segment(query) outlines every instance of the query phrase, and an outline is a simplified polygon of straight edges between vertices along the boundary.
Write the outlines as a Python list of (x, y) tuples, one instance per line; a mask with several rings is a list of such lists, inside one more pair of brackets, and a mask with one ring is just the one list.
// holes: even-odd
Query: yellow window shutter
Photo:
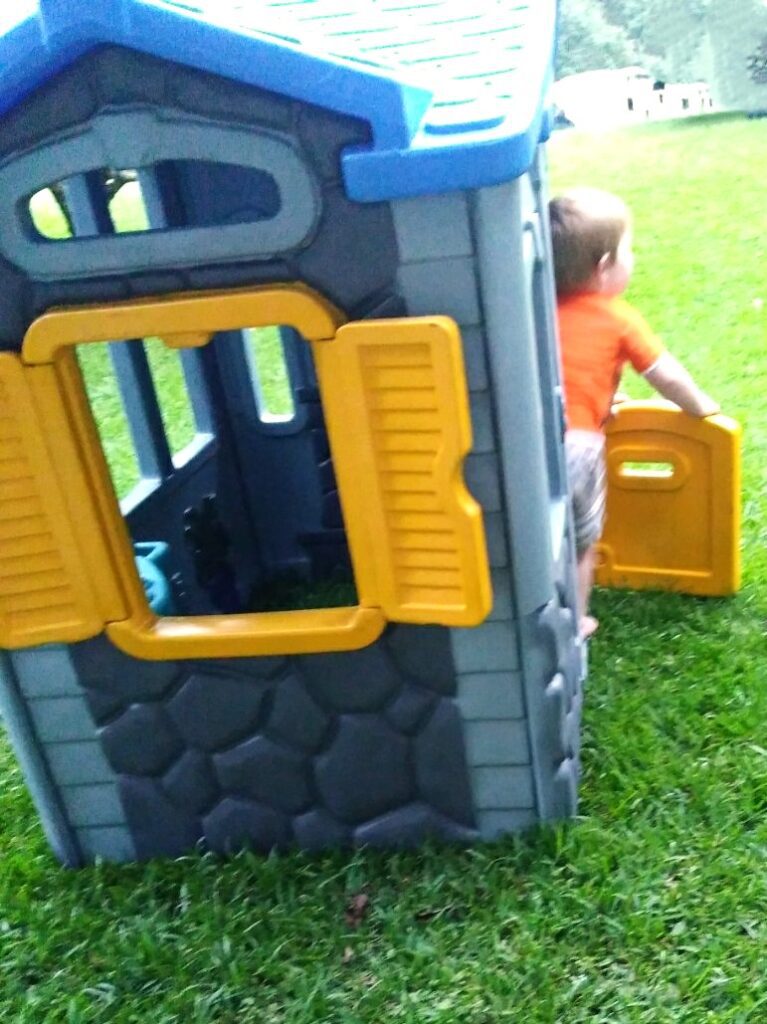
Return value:
[(82, 493), (82, 463), (80, 447), (69, 429), (69, 419), (51, 367), (25, 367), (17, 355), (4, 353), (0, 355), (0, 646), (11, 649), (49, 642), (71, 642), (92, 637), (103, 630), (106, 615), (123, 612), (120, 592), (93, 572), (94, 549), (100, 554), (100, 529), (88, 495)]
[(380, 606), (388, 620), (470, 627), (484, 620), (491, 609), (491, 587), (481, 509), (463, 483), (462, 464), (472, 445), (471, 427), (460, 335), (455, 322), (442, 316), (348, 323), (339, 329), (333, 341), (313, 343), (313, 349), (352, 557), (362, 605)]

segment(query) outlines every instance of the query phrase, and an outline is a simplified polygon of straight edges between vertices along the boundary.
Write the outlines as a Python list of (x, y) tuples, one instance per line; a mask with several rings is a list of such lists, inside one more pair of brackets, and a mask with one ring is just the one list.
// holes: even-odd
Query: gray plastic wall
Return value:
[(135, 859), (136, 853), (117, 788), (117, 776), (110, 766), (96, 735), (94, 723), (68, 649), (60, 644), (4, 654), (0, 657), (0, 714), (18, 758), (48, 841), (57, 858), (69, 866), (78, 866), (99, 857), (108, 860), (127, 861)]
[(461, 327), (471, 400), (474, 445), (465, 467), (466, 482), (484, 510), (495, 605), (489, 621), (475, 629), (450, 631), (478, 825), (486, 838), (537, 822), (575, 813), (583, 656), (576, 629), (573, 554), (562, 445), (563, 427), (543, 158), (539, 153), (530, 174), (504, 186), (475, 193), (405, 200), (393, 204), (401, 262), (398, 280), (410, 314), (448, 313)]

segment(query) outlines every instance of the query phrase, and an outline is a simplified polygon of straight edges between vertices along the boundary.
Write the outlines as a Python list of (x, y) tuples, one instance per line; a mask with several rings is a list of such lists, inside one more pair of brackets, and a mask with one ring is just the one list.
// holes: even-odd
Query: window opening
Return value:
[[(251, 369), (251, 380), (242, 380), (261, 422), (297, 421), (297, 431), (290, 433), (259, 432), (239, 448), (231, 442), (209, 451), (209, 470), (171, 481), (168, 477), (199, 450), (190, 446), (199, 436), (179, 349), (171, 349), (157, 336), (138, 341), (93, 343), (76, 347), (91, 406), (118, 500), (125, 499), (144, 480), (133, 501), (121, 502), (133, 544), (150, 540), (164, 545), (167, 579), (173, 579), (174, 614), (186, 615), (326, 609), (355, 606), (359, 603), (318, 388), (305, 386), (294, 396), (284, 338), (293, 333), (312, 358), (308, 344), (290, 328), (273, 326), (226, 332), (216, 337), (211, 353), (232, 347)], [(122, 350), (118, 358), (110, 358), (110, 350)]]
[(137, 170), (108, 170), (102, 172), (104, 191), (107, 199), (110, 218), (117, 233), (142, 232), (152, 230), (149, 220)]
[[(262, 169), (221, 162), (194, 160), (175, 160), (156, 165), (156, 169), (161, 175), (169, 169), (184, 197), (189, 221), (196, 226), (220, 226), (268, 221), (276, 218), (282, 208), (282, 200), (279, 186), (274, 176)], [(232, 211), (231, 195), (238, 196), (236, 212)]]
[(296, 411), (286, 353), (283, 331), (278, 325), (261, 328), (248, 328), (243, 331), (246, 347), (246, 353), (259, 417), (262, 422), (288, 422), (294, 419)]
[(71, 238), (74, 234), (72, 222), (61, 183), (39, 190), (30, 197), (28, 203), (28, 209), (33, 226), (39, 235), (48, 240), (65, 239)]
[(197, 435), (197, 428), (179, 351), (168, 347), (159, 338), (151, 337), (143, 341), (168, 443), (175, 465), (185, 460), (179, 458), (187, 447), (194, 442)]
[[(177, 160), (163, 162), (140, 169), (103, 168), (74, 177), (88, 179), (97, 192), (97, 203), (107, 208), (115, 233), (171, 232), (200, 226), (232, 226), (273, 220), (281, 212), (282, 204), (279, 186), (273, 175), (261, 169), (211, 161)], [(25, 201), (35, 234), (49, 242), (81, 236), (84, 232), (75, 232), (65, 196), (65, 181), (56, 181), (37, 191)], [(182, 191), (188, 208), (183, 223), (152, 222), (142, 184), (154, 176), (163, 181), (171, 178)], [(233, 214), (231, 199), (232, 193), (241, 195), (241, 202)]]
[[(293, 541), (300, 553), (302, 565), (274, 565), (249, 588), (248, 610), (265, 612), (340, 607), (358, 604), (358, 600), (336, 480), (310, 346), (296, 331), (283, 325), (270, 326), (244, 329), (242, 334), (252, 393), (259, 421), (266, 425), (295, 424), (295, 432), (259, 431), (260, 445), (264, 454), (284, 452), (287, 458), (297, 458), (304, 468), (297, 474), (287, 463), (280, 467), (280, 497), (290, 506), (292, 493), (303, 508), (303, 514), (295, 520)], [(272, 530), (276, 522), (272, 514)]]
[[(107, 342), (77, 347), (77, 357), (83, 378), (86, 392), (92, 411), (117, 497), (122, 500), (139, 484), (141, 475), (128, 420), (123, 404), (117, 379), (110, 358)], [(130, 343), (118, 342), (113, 344), (122, 346)]]
[(674, 474), (674, 464), (667, 462), (641, 461), (628, 461), (622, 463), (620, 467), (620, 473), (621, 477), (635, 478), (658, 479), (671, 479)]

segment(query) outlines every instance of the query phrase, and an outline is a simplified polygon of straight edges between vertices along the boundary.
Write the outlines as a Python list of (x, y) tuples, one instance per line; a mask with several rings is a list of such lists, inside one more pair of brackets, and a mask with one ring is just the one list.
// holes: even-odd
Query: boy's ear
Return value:
[(600, 292), (605, 282), (606, 276), (616, 261), (614, 255), (609, 252), (605, 252), (600, 258), (595, 269), (592, 279), (594, 289)]
[(597, 273), (602, 274), (612, 266), (615, 261), (614, 255), (609, 252), (605, 252), (601, 257), (597, 265)]

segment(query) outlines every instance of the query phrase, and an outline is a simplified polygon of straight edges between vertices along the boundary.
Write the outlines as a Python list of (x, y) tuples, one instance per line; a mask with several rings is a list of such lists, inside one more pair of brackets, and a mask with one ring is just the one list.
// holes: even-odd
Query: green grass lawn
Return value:
[[(389, 1024), (704, 1024), (750, 1024), (767, 1020), (767, 984), (762, 962), (767, 934), (767, 575), (765, 454), (767, 450), (767, 319), (758, 302), (766, 293), (764, 169), (767, 164), (767, 133), (763, 122), (728, 119), (662, 125), (597, 137), (558, 134), (549, 147), (555, 186), (588, 182), (622, 192), (635, 210), (638, 264), (630, 296), (728, 412), (744, 422), (744, 586), (736, 599), (707, 601), (667, 595), (600, 592), (594, 604), (603, 626), (593, 644), (585, 714), (581, 818), (566, 826), (467, 850), (429, 848), (415, 853), (236, 858), (225, 864), (211, 858), (66, 872), (53, 863), (9, 752), (3, 753), (5, 784), (0, 793), (0, 1007), (4, 1021), (34, 1024)], [(345, 919), (348, 900), (363, 892), (370, 902), (357, 928)], [(641, 383), (628, 380), (628, 392), (641, 396)]]

